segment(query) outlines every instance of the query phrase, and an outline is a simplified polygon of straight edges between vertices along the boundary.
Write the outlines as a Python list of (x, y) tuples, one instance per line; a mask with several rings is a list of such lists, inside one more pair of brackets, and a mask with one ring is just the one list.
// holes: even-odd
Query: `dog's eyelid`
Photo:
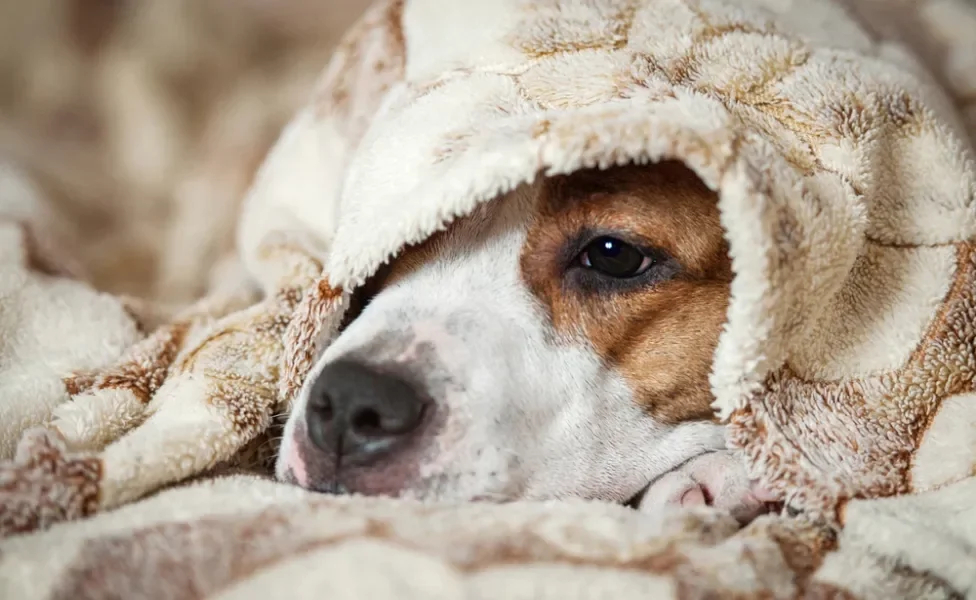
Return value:
[(655, 287), (656, 285), (675, 280), (685, 278), (685, 272), (675, 261), (670, 260), (662, 263), (656, 263), (640, 274), (627, 278), (619, 278), (609, 277), (595, 272), (591, 269), (579, 268), (567, 271), (562, 284), (567, 293), (577, 293), (613, 296)]

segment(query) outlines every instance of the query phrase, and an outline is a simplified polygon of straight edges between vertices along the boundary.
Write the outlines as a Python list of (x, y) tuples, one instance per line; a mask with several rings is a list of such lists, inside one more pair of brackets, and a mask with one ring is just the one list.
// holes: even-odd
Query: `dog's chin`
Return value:
[[(300, 482), (289, 470), (277, 476), (280, 481), (301, 487), (309, 491), (334, 496), (352, 496), (396, 498), (438, 503), (448, 502), (454, 504), (472, 503), (485, 504), (507, 504), (518, 502), (520, 498), (491, 492), (479, 493), (474, 493), (466, 497), (445, 497), (441, 495), (410, 489), (405, 489), (393, 494), (364, 494), (348, 487), (340, 481), (322, 481)], [(642, 500), (653, 482), (646, 485), (630, 497), (617, 503), (627, 508), (639, 510)]]
[[(275, 467), (275, 477), (281, 482), (297, 486), (312, 492), (328, 495), (398, 498), (437, 503), (467, 503), (506, 504), (525, 499), (569, 498), (575, 495), (565, 490), (552, 496), (545, 494), (542, 488), (529, 493), (519, 478), (510, 479), (504, 475), (507, 471), (499, 465), (492, 464), (464, 472), (450, 472), (418, 478), (407, 476), (416, 474), (417, 468), (412, 468), (408, 474), (395, 469), (385, 474), (374, 468), (343, 470), (337, 473), (332, 462), (325, 460), (317, 454), (308, 452), (303, 430), (299, 428), (291, 444), (284, 444)], [(626, 488), (613, 494), (601, 495), (599, 489), (580, 490), (578, 497), (610, 502), (637, 509), (648, 490), (658, 478), (650, 478), (648, 482), (628, 496)]]
[[(372, 493), (357, 489), (341, 479), (322, 479), (302, 477), (289, 468), (279, 469), (276, 477), (279, 481), (300, 487), (312, 492), (336, 496), (356, 496), (397, 498), (439, 503), (447, 502), (456, 504), (465, 503), (508, 504), (525, 499), (518, 494), (503, 493), (496, 491), (473, 492), (462, 494), (447, 493), (424, 486), (418, 488), (410, 487), (395, 491), (389, 490), (385, 493)], [(638, 509), (642, 500), (654, 482), (653, 480), (630, 496), (615, 502), (607, 497), (603, 500), (619, 504), (627, 508)], [(601, 498), (590, 496), (596, 501)]]

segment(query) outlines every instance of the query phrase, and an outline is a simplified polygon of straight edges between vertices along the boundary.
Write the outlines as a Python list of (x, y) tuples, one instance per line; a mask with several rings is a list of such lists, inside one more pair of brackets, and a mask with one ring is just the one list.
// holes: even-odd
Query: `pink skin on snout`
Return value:
[(297, 484), (303, 488), (307, 488), (309, 484), (309, 478), (305, 463), (299, 450), (299, 444), (293, 443), (288, 445), (285, 456), (285, 461), (286, 467)]

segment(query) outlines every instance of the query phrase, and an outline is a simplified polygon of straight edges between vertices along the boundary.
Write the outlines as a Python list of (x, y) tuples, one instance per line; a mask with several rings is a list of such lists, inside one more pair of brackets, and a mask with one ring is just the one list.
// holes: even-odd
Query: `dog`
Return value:
[(768, 508), (768, 499), (748, 480), (741, 459), (726, 449), (724, 426), (714, 420), (708, 380), (713, 353), (724, 325), (733, 274), (717, 206), (717, 196), (680, 162), (583, 170), (536, 180), (485, 204), (425, 242), (405, 249), (363, 287), (338, 338), (317, 360), (287, 421), (275, 472), (279, 478), (313, 490), (446, 501), (584, 498), (627, 503), (649, 513), (668, 506), (713, 505), (747, 521)]

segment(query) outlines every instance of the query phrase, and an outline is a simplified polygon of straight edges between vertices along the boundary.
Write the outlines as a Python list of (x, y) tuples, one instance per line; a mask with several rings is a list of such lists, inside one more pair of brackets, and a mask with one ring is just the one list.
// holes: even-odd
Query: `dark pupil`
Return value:
[(616, 277), (629, 277), (635, 275), (642, 265), (644, 258), (643, 254), (635, 247), (613, 238), (604, 237), (596, 240), (589, 245), (585, 251), (590, 264), (595, 269), (608, 275)]

